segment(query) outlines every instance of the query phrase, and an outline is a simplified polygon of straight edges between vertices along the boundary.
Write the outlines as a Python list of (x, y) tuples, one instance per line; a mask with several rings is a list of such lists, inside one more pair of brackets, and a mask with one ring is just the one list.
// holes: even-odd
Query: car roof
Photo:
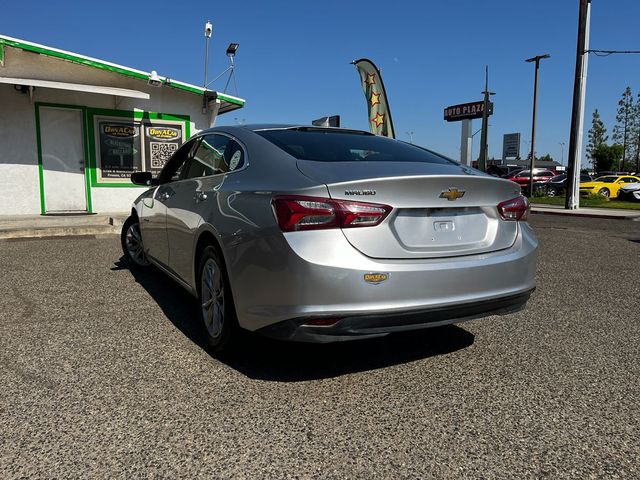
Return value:
[(198, 135), (219, 131), (248, 130), (254, 132), (274, 130), (293, 130), (316, 131), (330, 132), (349, 133), (368, 135), (375, 135), (370, 132), (362, 130), (344, 128), (319, 126), (299, 124), (285, 124), (266, 123), (262, 124), (252, 124), (225, 126), (218, 126), (203, 130)]

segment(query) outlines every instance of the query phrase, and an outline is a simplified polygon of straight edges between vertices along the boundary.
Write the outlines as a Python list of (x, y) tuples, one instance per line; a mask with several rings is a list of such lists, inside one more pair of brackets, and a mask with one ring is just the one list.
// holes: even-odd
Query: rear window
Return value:
[(419, 162), (439, 164), (454, 164), (451, 160), (416, 146), (384, 137), (337, 130), (332, 131), (316, 129), (284, 129), (280, 130), (264, 130), (255, 132), (297, 159), (327, 162), (358, 161), (409, 162)]

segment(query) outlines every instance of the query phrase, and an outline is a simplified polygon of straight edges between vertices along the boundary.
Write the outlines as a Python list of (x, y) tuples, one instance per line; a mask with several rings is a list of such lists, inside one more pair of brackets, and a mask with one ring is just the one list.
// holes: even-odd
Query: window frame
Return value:
[(197, 136), (198, 146), (203, 138), (209, 135), (220, 135), (226, 137), (231, 141), (235, 141), (241, 148), (244, 156), (242, 167), (234, 170), (205, 176), (185, 178), (185, 176), (193, 160), (193, 156), (196, 150), (191, 153), (181, 173), (180, 181), (185, 180), (191, 180), (197, 178), (208, 178), (231, 174), (241, 171), (248, 167), (249, 163), (246, 146), (236, 137), (227, 133), (218, 131), (209, 131), (207, 132), (202, 132)]

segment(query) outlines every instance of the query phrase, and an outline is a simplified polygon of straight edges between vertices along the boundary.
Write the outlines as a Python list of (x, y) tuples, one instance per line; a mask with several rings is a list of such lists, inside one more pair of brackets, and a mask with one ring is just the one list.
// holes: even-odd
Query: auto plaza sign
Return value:
[[(484, 102), (480, 101), (474, 102), (450, 106), (449, 106), (444, 109), (444, 119), (448, 122), (458, 121), (468, 119), (482, 118), (484, 106)], [(493, 115), (493, 103), (490, 101), (488, 115)]]

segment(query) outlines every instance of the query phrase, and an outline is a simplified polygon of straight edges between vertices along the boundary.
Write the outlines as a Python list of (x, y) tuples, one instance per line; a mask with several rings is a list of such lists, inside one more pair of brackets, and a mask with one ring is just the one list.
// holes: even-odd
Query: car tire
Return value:
[(608, 188), (601, 188), (598, 192), (598, 194), (606, 198), (609, 198), (610, 196), (610, 192)]
[(200, 314), (206, 340), (212, 351), (219, 352), (230, 349), (238, 334), (239, 328), (227, 273), (221, 255), (213, 246), (208, 246), (202, 252), (200, 256), (197, 281), (197, 290), (200, 307)]
[(138, 268), (149, 267), (150, 263), (145, 253), (140, 228), (138, 216), (131, 216), (124, 222), (121, 234), (121, 246), (125, 258), (131, 267)]
[(557, 196), (557, 192), (555, 188), (551, 187), (547, 189), (547, 196), (549, 197), (553, 197)]

